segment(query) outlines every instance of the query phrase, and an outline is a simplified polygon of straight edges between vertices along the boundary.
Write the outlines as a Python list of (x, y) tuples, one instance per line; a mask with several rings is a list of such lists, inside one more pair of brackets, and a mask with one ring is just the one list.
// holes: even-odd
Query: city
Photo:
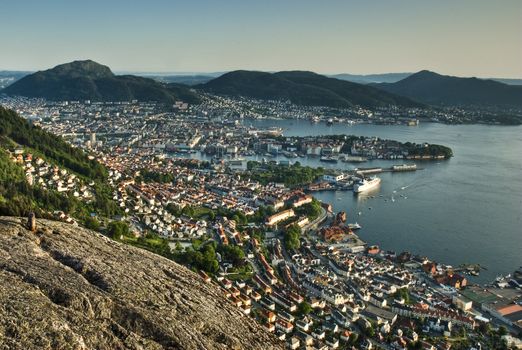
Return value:
[[(169, 112), (160, 104), (135, 101), (129, 103), (53, 102), (43, 100), (3, 98), (2, 102), (37, 126), (61, 136), (107, 167), (109, 184), (120, 213), (112, 218), (93, 211), (84, 223), (89, 227), (111, 231), (111, 222), (125, 223), (129, 227), (116, 240), (151, 250), (175, 260), (196, 271), (205, 282), (219, 286), (227, 299), (291, 348), (333, 349), (348, 346), (366, 349), (404, 349), (416, 346), (425, 349), (447, 349), (474, 341), (494, 342), (493, 334), (509, 339), (507, 328), (516, 334), (518, 309), (512, 306), (522, 299), (520, 276), (498, 280), (486, 288), (468, 282), (468, 275), (480, 274), (480, 266), (452, 267), (409, 252), (392, 252), (366, 243), (357, 236), (358, 223), (347, 223), (347, 216), (356, 220), (355, 213), (333, 212), (331, 204), (313, 198), (314, 191), (337, 190), (350, 191), (359, 180), (384, 170), (380, 168), (358, 168), (357, 164), (373, 159), (387, 160), (393, 164), (389, 171), (416, 171), (416, 165), (395, 165), (410, 160), (439, 161), (453, 156), (451, 150), (437, 145), (407, 145), (394, 141), (352, 136), (286, 137), (280, 128), (260, 129), (248, 125), (243, 116), (246, 102), (216, 97), (214, 101), (196, 107), (180, 101)], [(23, 166), (28, 183), (67, 193), (85, 202), (93, 201), (94, 183), (84, 183), (74, 175), (16, 147), (11, 153), (12, 160)], [(341, 160), (353, 164), (353, 171), (301, 166), (298, 160), (311, 157), (330, 164)], [(78, 225), (70, 213), (52, 212), (54, 219)], [(492, 326), (499, 327), (499, 333), (488, 333)], [(273, 160), (279, 154), (283, 159)]]
[(1, 4), (0, 107), (0, 350), (420, 350), (522, 350), (522, 156), (522, 0), (396, 1), (231, 0), (67, 1), (17, 0)]

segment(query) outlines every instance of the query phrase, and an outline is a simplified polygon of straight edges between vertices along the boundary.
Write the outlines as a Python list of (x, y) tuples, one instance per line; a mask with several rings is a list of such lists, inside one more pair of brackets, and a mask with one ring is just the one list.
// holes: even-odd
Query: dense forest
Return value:
[[(107, 171), (105, 167), (94, 160), (89, 159), (83, 151), (69, 145), (61, 138), (32, 125), (12, 111), (0, 107), (0, 215), (26, 215), (30, 211), (34, 211), (40, 216), (48, 216), (48, 212), (59, 210), (69, 213), (80, 219), (86, 218), (93, 211), (105, 216), (110, 216), (119, 212), (119, 208), (111, 198), (111, 191), (106, 183), (107, 177)], [(22, 168), (11, 160), (7, 151), (16, 147), (21, 147), (32, 153), (40, 156), (50, 163), (58, 166), (78, 175), (81, 179), (87, 182), (94, 182), (95, 198), (91, 203), (82, 202), (72, 196), (28, 184)]]

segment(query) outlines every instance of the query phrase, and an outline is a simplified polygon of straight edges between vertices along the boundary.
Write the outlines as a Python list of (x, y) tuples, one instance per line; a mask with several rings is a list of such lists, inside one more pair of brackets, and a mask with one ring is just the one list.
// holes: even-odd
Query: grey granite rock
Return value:
[(283, 349), (283, 344), (238, 309), (228, 303), (216, 285), (204, 283), (197, 275), (172, 261), (143, 250), (118, 243), (92, 231), (62, 223), (38, 219), (36, 233), (25, 228), (26, 218), (0, 217), (0, 349)]

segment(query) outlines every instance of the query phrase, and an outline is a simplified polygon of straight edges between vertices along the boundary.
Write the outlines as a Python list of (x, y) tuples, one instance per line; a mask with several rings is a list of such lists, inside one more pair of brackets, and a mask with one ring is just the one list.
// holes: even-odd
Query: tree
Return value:
[(287, 250), (291, 250), (300, 248), (300, 243), (301, 229), (298, 225), (294, 224), (289, 227), (288, 228), (285, 232), (284, 237), (284, 243)]
[(100, 227), (100, 223), (99, 222), (96, 218), (89, 216), (85, 219), (85, 227), (92, 230), (99, 231)]
[(221, 245), (218, 249), (222, 256), (226, 261), (230, 261), (234, 266), (239, 266), (243, 263), (245, 255), (243, 250), (238, 246), (226, 245), (228, 246)]
[(208, 244), (202, 245), (200, 244), (191, 248), (189, 248), (183, 252), (176, 250), (174, 253), (174, 258), (178, 263), (188, 265), (197, 270), (202, 270), (209, 273), (214, 274), (219, 270), (219, 264), (216, 258), (215, 248), (212, 244)]
[(400, 298), (404, 299), (406, 304), (410, 304), (411, 303), (411, 299), (410, 294), (407, 288), (400, 288), (402, 289), (398, 289), (394, 294), (394, 296)]
[(317, 219), (321, 213), (322, 209), (320, 203), (314, 197), (312, 201), (312, 202), (303, 205), (297, 208), (296, 209), (296, 213), (300, 215), (304, 215), (308, 217), (311, 221)]
[(122, 221), (113, 221), (109, 223), (108, 227), (108, 231), (110, 235), (113, 239), (119, 239), (122, 237), (129, 236), (130, 233), (128, 224)]
[(356, 333), (354, 333), (352, 332), (349, 337), (348, 343), (353, 346), (354, 345), (356, 344), (359, 337), (360, 336)]
[(305, 301), (304, 301), (298, 305), (298, 309), (297, 310), (300, 315), (307, 315), (313, 310), (310, 304)]

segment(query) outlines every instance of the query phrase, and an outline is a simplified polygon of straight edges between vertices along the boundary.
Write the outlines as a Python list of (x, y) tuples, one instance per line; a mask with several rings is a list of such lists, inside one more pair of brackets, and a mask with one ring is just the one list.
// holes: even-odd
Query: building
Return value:
[(266, 223), (267, 226), (272, 226), (288, 218), (295, 216), (293, 209), (288, 209), (275, 214), (267, 218)]
[(327, 174), (323, 175), (323, 180), (332, 183), (336, 183), (344, 179), (345, 177), (345, 175), (341, 173), (336, 173), (338, 174)]

